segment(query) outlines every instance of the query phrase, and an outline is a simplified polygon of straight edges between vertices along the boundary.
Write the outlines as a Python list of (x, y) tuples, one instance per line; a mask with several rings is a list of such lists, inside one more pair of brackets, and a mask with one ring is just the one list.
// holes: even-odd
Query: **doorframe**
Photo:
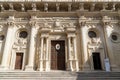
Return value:
[[(17, 52), (16, 55), (19, 55), (17, 54), (22, 54), (22, 58), (21, 61), (22, 59), (22, 64), (21, 69), (14, 69), (17, 70), (22, 70), (23, 66), (23, 59), (24, 55), (23, 57), (24, 53), (20, 52)], [(15, 68), (16, 66), (16, 62), (17, 56), (16, 56), (15, 63)]]
[[(51, 41), (65, 41), (65, 70), (67, 70), (67, 58), (68, 60), (67, 55), (68, 55), (67, 52), (67, 41), (66, 37), (64, 37), (59, 39), (51, 38), (49, 40), (49, 46), (50, 46), (49, 50), (50, 56), (49, 54), (50, 66), (50, 71), (51, 69)], [(54, 36), (53, 35), (53, 37), (54, 37)]]
[(100, 58), (101, 66), (101, 71), (104, 70), (104, 55), (100, 52), (96, 51), (92, 51), (94, 52), (91, 52), (91, 59), (90, 60), (91, 64), (91, 68), (93, 71), (97, 71), (94, 69), (94, 65), (93, 58), (92, 54), (95, 53), (97, 54), (98, 52), (100, 54)]
[(105, 69), (104, 61), (105, 57), (104, 49), (103, 48), (95, 50), (92, 48), (88, 48), (88, 53), (89, 61), (88, 59), (90, 66), (90, 67), (92, 71), (97, 71), (95, 70), (94, 69), (93, 60), (92, 53), (96, 52), (100, 53), (100, 57), (102, 70), (106, 70)]
[(100, 61), (101, 67), (100, 71), (101, 70), (103, 70), (102, 65), (102, 64), (101, 60), (102, 62), (101, 57), (101, 53), (99, 52), (93, 52), (92, 55), (92, 64), (93, 62), (92, 66), (93, 64), (93, 69), (96, 71), (94, 68), (94, 65), (93, 54), (99, 54)]
[(18, 51), (19, 50), (12, 50), (12, 54), (11, 58), (10, 67), (11, 70), (18, 70), (20, 69), (15, 69), (16, 56), (16, 53), (23, 53), (23, 58), (22, 65), (22, 69), (19, 70), (25, 70), (25, 65), (27, 58), (26, 60), (26, 55), (27, 55), (25, 50), (20, 51), (22, 50)]

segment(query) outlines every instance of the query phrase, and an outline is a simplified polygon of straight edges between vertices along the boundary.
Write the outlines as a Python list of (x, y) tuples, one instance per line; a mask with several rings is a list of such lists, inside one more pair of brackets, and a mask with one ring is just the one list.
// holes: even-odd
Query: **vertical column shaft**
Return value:
[(47, 36), (46, 41), (46, 71), (49, 71), (50, 69), (50, 65), (49, 62), (50, 64), (49, 59), (49, 38)]
[(73, 70), (72, 64), (71, 53), (71, 37), (68, 37), (68, 49), (69, 55), (68, 53), (69, 57), (69, 63), (68, 61), (69, 65), (69, 68), (72, 72)]
[(43, 45), (44, 39), (45, 38), (41, 37), (41, 45), (40, 58), (40, 71), (43, 71)]
[(115, 71), (119, 70), (118, 69), (116, 65), (114, 60), (114, 56), (112, 52), (114, 52), (111, 50), (113, 50), (111, 46), (112, 44), (111, 45), (111, 40), (109, 38), (110, 35), (108, 27), (109, 29), (110, 26), (109, 25), (105, 25), (104, 28), (105, 42), (106, 40), (105, 44), (106, 42), (106, 50), (107, 54), (106, 55), (106, 59), (109, 59), (110, 60), (110, 64), (111, 70)]
[(35, 49), (35, 35), (36, 29), (35, 31), (35, 26), (31, 26), (31, 30), (30, 41), (29, 51), (28, 64), (26, 67), (26, 70), (33, 70), (34, 63)]
[(9, 62), (10, 51), (11, 53), (10, 48), (10, 44), (13, 45), (10, 43), (11, 41), (12, 36), (11, 38), (12, 35), (11, 34), (13, 29), (11, 29), (15, 26), (10, 24), (12, 23), (10, 21), (9, 24), (6, 36), (4, 47), (2, 60), (1, 65), (1, 69), (4, 70), (8, 70), (9, 68), (9, 64), (8, 60)]
[(82, 48), (82, 53), (83, 57), (82, 55), (83, 59), (83, 69), (85, 70), (89, 70), (90, 69), (89, 67), (88, 60), (88, 56), (87, 47), (87, 43), (86, 39), (87, 41), (86, 37), (86, 33), (85, 35), (86, 31), (85, 26), (81, 25), (81, 38), (82, 40), (81, 39), (82, 43), (83, 50)]
[(74, 52), (76, 64), (76, 71), (78, 71), (79, 70), (78, 61), (77, 51), (76, 46), (77, 46), (76, 43), (76, 37), (73, 37), (74, 45)]

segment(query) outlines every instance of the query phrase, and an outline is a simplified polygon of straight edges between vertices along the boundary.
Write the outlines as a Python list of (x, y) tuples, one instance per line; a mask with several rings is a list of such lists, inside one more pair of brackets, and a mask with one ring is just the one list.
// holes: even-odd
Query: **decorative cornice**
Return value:
[(56, 0), (58, 1), (54, 0), (0, 0), (4, 2), (6, 1), (7, 2), (119, 2), (120, 0), (95, 0), (97, 1), (93, 0)]
[[(105, 11), (107, 10), (108, 12), (109, 10), (114, 11), (118, 11), (116, 10), (120, 7), (116, 5), (119, 5), (120, 3), (119, 4), (118, 0), (116, 1), (118, 2), (112, 2), (112, 6), (112, 7), (107, 6), (110, 5), (111, 5), (111, 2), (110, 1), (106, 2), (102, 1), (104, 2), (98, 1), (89, 1), (91, 0), (86, 1), (82, 0), (84, 1), (78, 0), (73, 0), (67, 1), (69, 0), (62, 1), (64, 0), (60, 1), (56, 0), (55, 1), (47, 0), (43, 1), (45, 0), (38, 0), (40, 1), (36, 0), (32, 1), (33, 0), (25, 0), (23, 3), (23, 0), (19, 1), (21, 0), (16, 1), (16, 0), (9, 1), (11, 0), (4, 0), (4, 2), (1, 1), (1, 11), (4, 11), (4, 9), (10, 11), (15, 11), (13, 10), (21, 12), (26, 11), (26, 12), (30, 10), (33, 11), (38, 11), (47, 12), (51, 11), (50, 12), (54, 10), (54, 12), (63, 11), (69, 12), (74, 10), (75, 12), (76, 10), (83, 11), (97, 11), (95, 10), (102, 11), (100, 10)], [(53, 6), (54, 5), (55, 6), (51, 8), (53, 9), (51, 9), (50, 5), (51, 7), (51, 2)], [(85, 5), (91, 6), (89, 7), (85, 7)], [(4, 5), (6, 4), (10, 5), (8, 6)], [(24, 7), (27, 5), (29, 7)], [(42, 5), (43, 6), (38, 6), (38, 5)], [(61, 6), (58, 5), (60, 4)], [(63, 6), (65, 7), (60, 7)], [(87, 3), (88, 2), (90, 3)], [(101, 6), (98, 6), (99, 5)], [(77, 7), (74, 7), (75, 6)]]

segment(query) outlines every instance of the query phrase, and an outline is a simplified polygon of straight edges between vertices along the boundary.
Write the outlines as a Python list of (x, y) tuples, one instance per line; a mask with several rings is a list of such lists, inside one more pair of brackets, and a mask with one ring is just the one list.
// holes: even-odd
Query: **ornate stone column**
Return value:
[(69, 59), (68, 57), (69, 61), (68, 64), (69, 68), (67, 69), (73, 71), (72, 61), (71, 56), (71, 38), (72, 37), (68, 36), (68, 53)]
[(82, 61), (83, 65), (83, 70), (88, 71), (90, 70), (90, 65), (88, 63), (88, 58), (87, 45), (87, 37), (86, 32), (87, 34), (86, 24), (85, 26), (86, 22), (86, 18), (83, 16), (81, 16), (79, 20), (79, 22), (81, 29), (80, 27), (81, 37), (81, 41), (82, 45), (81, 43), (82, 51), (83, 63)]
[(44, 37), (41, 37), (41, 43), (40, 56), (40, 65), (39, 68), (40, 66), (39, 70), (42, 71), (43, 71), (43, 47)]
[(46, 37), (46, 71), (49, 71), (50, 70), (50, 66), (49, 57), (49, 37)]
[(76, 45), (77, 47), (76, 42), (76, 38), (75, 33), (71, 34), (68, 34), (68, 54), (69, 58), (68, 56), (69, 63), (68, 61), (69, 66), (68, 64), (69, 67), (68, 70), (75, 71), (79, 71), (78, 59), (77, 54)]
[(7, 23), (8, 27), (5, 40), (4, 48), (3, 53), (2, 60), (0, 68), (0, 70), (9, 70), (9, 66), (10, 56), (11, 51), (10, 51), (12, 43), (11, 45), (11, 42), (13, 33), (14, 35), (13, 31), (14, 25), (14, 20), (13, 22), (11, 18), (10, 20), (8, 18), (8, 21), (9, 21), (11, 22), (8, 22)]
[(44, 32), (41, 36), (41, 46), (40, 59), (40, 66), (39, 70), (42, 71), (49, 71), (50, 70), (50, 66), (49, 55), (49, 36), (46, 34), (45, 36)]
[(29, 43), (30, 43), (29, 47), (29, 51), (28, 64), (26, 67), (26, 70), (33, 70), (34, 66), (34, 62), (35, 50), (35, 43), (36, 31), (37, 33), (36, 28), (36, 22), (32, 21), (34, 22), (30, 22), (31, 30), (30, 39)]
[(116, 71), (119, 70), (116, 64), (115, 63), (114, 56), (112, 52), (113, 52), (112, 49), (113, 51), (111, 41), (109, 38), (111, 34), (109, 31), (109, 30), (111, 27), (110, 22), (107, 16), (103, 16), (103, 22), (104, 26), (103, 24), (104, 35), (105, 41), (106, 55), (106, 60), (107, 58), (110, 62), (110, 67), (112, 71)]
[(76, 45), (77, 47), (76, 40), (76, 35), (75, 37), (74, 35), (73, 40), (74, 51), (76, 63), (76, 71), (79, 71), (78, 58), (77, 53), (77, 49)]
[(41, 42), (40, 53), (40, 61), (39, 70), (42, 71), (49, 71), (50, 69), (50, 65), (49, 52), (49, 36), (50, 28), (48, 24), (44, 23), (44, 26), (40, 28), (39, 32), (40, 31), (41, 40), (40, 38)]

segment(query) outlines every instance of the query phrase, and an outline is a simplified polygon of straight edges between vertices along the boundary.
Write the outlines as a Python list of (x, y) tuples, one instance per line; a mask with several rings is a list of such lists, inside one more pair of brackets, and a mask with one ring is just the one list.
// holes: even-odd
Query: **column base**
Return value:
[(7, 66), (0, 66), (0, 71), (5, 71), (9, 70), (9, 67)]
[(33, 66), (26, 66), (25, 69), (25, 71), (34, 71)]
[(91, 70), (89, 65), (85, 64), (84, 66), (83, 64), (83, 71), (90, 71)]
[(46, 71), (50, 71), (50, 69), (48, 68), (46, 69), (44, 70)]
[(79, 67), (78, 60), (76, 62), (76, 72), (78, 72), (79, 71)]
[(117, 65), (111, 65), (111, 71), (120, 71), (120, 70)]

